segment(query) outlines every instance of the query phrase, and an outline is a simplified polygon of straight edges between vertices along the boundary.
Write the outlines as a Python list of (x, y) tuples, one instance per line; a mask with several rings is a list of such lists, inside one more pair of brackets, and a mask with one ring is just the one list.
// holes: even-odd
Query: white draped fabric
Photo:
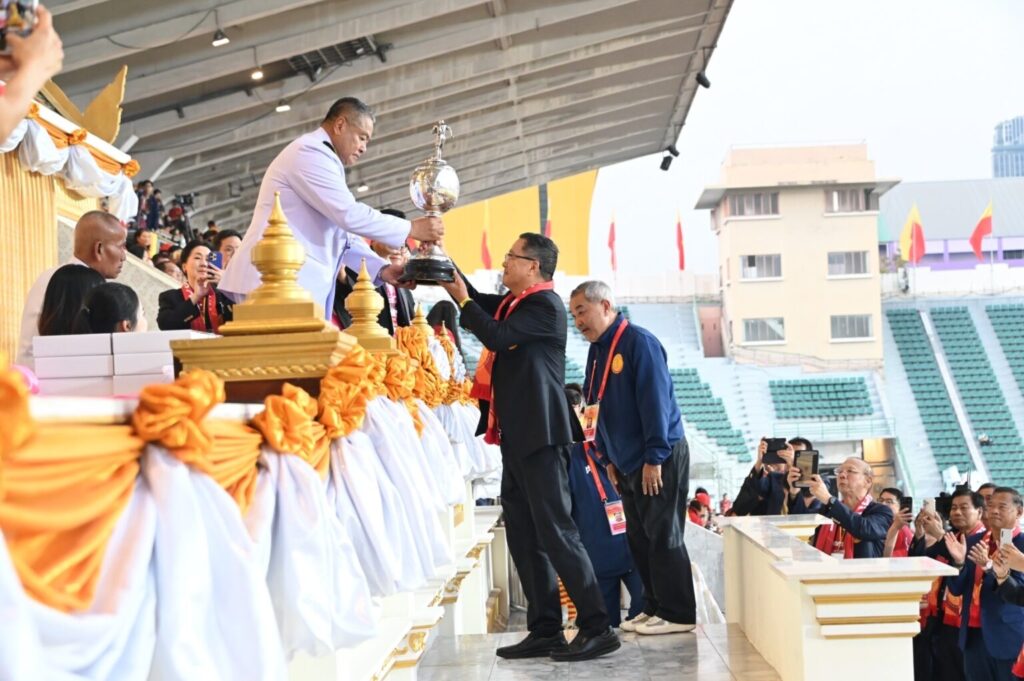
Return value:
[(63, 178), (67, 187), (83, 195), (95, 197), (109, 197), (109, 211), (121, 221), (126, 221), (136, 216), (138, 209), (138, 199), (131, 180), (122, 173), (111, 174), (99, 168), (94, 158), (84, 145), (74, 145), (64, 148), (58, 148), (45, 128), (34, 120), (26, 119), (18, 124), (10, 136), (0, 144), (0, 154), (18, 149), (19, 157), (26, 170), (48, 176), (58, 174)]
[[(406, 406), (381, 398), (370, 403), (364, 428), (332, 443), (329, 474), (326, 482), (300, 457), (263, 450), (253, 500), (243, 517), (235, 500), (211, 478), (184, 464), (162, 447), (151, 445), (144, 450), (136, 487), (108, 545), (94, 601), (88, 611), (69, 614), (42, 605), (25, 594), (0, 535), (0, 681), (66, 681), (140, 679), (168, 680), (207, 679), (250, 681), (285, 679), (287, 661), (299, 650), (318, 657), (373, 637), (381, 614), (371, 599), (417, 588), (454, 560), (439, 520), (441, 510), (466, 501), (458, 448), (474, 444), (475, 437), (454, 447), (443, 420), (420, 401), (416, 404), (425, 429), (418, 438)], [(436, 409), (453, 423), (472, 420), (473, 408), (455, 413), (448, 406)]]

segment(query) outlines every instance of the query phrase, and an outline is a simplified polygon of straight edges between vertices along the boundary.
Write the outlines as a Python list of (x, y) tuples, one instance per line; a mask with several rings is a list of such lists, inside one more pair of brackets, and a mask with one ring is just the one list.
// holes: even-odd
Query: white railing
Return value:
[(883, 359), (827, 359), (814, 356), (768, 350), (761, 348), (752, 348), (733, 345), (730, 349), (730, 355), (738, 363), (756, 364), (762, 366), (798, 366), (803, 370), (813, 372), (836, 371), (855, 371), (878, 370), (883, 367)]

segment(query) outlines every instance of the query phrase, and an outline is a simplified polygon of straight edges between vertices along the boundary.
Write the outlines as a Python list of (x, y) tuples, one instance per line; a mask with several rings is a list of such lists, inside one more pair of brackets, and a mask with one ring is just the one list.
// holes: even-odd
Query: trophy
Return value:
[[(441, 120), (433, 127), (434, 143), (434, 154), (415, 169), (410, 180), (410, 196), (414, 205), (428, 216), (439, 217), (445, 212), (455, 206), (459, 196), (460, 184), (456, 171), (442, 157), (443, 144), (453, 136), (451, 128)], [(420, 284), (433, 284), (453, 281), (455, 269), (453, 262), (435, 242), (423, 242), (406, 264), (401, 281), (415, 281)]]

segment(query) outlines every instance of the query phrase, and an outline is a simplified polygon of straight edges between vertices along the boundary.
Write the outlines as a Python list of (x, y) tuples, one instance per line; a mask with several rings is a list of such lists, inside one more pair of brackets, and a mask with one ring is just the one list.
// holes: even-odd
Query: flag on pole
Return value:
[(547, 183), (542, 183), (539, 187), (540, 223), (540, 233), (546, 237), (551, 238), (551, 230), (552, 224), (550, 216), (550, 195)]
[(926, 253), (925, 241), (919, 212), (915, 202), (908, 216), (900, 235), (900, 252), (903, 259), (916, 265)]
[(683, 234), (680, 215), (677, 210), (676, 237), (676, 241), (678, 256), (678, 268), (681, 272), (685, 270), (685, 254)]
[(613, 272), (617, 272), (617, 261), (615, 245), (615, 224), (614, 215), (613, 215), (608, 234), (608, 247), (610, 251), (611, 268)]
[(969, 242), (975, 254), (979, 261), (983, 261), (982, 243), (984, 238), (992, 234), (992, 202), (990, 201), (970, 237)]

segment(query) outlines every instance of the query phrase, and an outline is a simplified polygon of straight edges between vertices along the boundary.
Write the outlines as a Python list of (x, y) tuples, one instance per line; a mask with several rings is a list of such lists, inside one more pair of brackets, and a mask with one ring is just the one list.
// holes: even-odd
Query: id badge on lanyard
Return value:
[(626, 533), (626, 521), (623, 504), (621, 500), (609, 501), (605, 502), (604, 506), (610, 529), (612, 535), (620, 535)]
[(596, 403), (585, 405), (582, 415), (580, 417), (581, 424), (584, 436), (584, 441), (591, 443), (595, 441), (597, 430), (597, 426), (600, 404)]
[[(616, 332), (611, 343), (602, 379), (595, 402), (585, 405), (580, 419), (584, 437), (584, 442), (593, 443), (596, 438), (600, 404), (604, 394), (609, 374), (616, 357), (615, 352), (619, 341), (628, 324), (628, 320), (623, 320)], [(622, 370), (622, 360), (620, 356), (616, 368), (616, 374)], [(592, 372), (590, 389), (593, 389), (594, 372)], [(588, 402), (591, 395), (588, 390)], [(596, 368), (596, 358), (594, 363)]]

